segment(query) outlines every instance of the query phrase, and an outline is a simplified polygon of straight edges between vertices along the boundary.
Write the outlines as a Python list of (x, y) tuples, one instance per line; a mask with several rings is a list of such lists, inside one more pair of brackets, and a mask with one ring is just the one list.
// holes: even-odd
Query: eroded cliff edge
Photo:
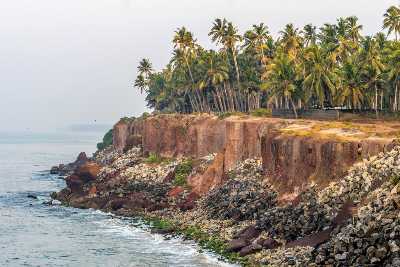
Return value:
[(52, 196), (66, 205), (82, 208), (94, 208), (121, 215), (145, 218), (165, 233), (179, 233), (196, 240), (203, 246), (219, 253), (233, 261), (252, 266), (322, 266), (398, 266), (400, 262), (400, 219), (398, 211), (400, 207), (400, 148), (397, 138), (400, 129), (396, 123), (365, 123), (331, 122), (245, 117), (231, 117), (223, 119), (212, 116), (159, 115), (133, 120), (120, 120), (113, 129), (114, 144), (91, 157), (75, 167), (66, 179), (67, 187)]
[(393, 147), (392, 143), (397, 132), (397, 126), (393, 124), (380, 125), (364, 123), (328, 122), (305, 120), (289, 120), (273, 118), (233, 117), (222, 119), (215, 116), (204, 115), (200, 116), (192, 115), (160, 115), (129, 121), (120, 121), (114, 127), (114, 136), (113, 143), (115, 148), (120, 151), (125, 151), (134, 146), (141, 146), (145, 155), (156, 154), (165, 157), (187, 157), (198, 158), (214, 153), (218, 154), (217, 161), (212, 167), (212, 171), (206, 171), (204, 175), (199, 175), (190, 181), (194, 191), (200, 194), (204, 194), (223, 181), (221, 175), (232, 169), (238, 162), (251, 158), (262, 158), (264, 177), (280, 194), (280, 200), (291, 200), (311, 185), (316, 185), (322, 188), (343, 176), (348, 168), (358, 161), (389, 150)]

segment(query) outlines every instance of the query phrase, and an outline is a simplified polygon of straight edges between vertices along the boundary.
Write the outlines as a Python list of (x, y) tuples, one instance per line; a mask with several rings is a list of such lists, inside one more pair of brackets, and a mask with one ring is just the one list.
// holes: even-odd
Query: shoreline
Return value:
[[(194, 240), (201, 247), (219, 255), (227, 261), (245, 266), (320, 266), (340, 264), (347, 262), (354, 264), (400, 263), (400, 230), (400, 219), (395, 212), (400, 205), (400, 186), (396, 177), (400, 177), (400, 147), (393, 143), (392, 149), (355, 163), (343, 177), (322, 187), (311, 184), (291, 201), (280, 202), (280, 195), (264, 172), (264, 158), (251, 158), (240, 160), (226, 172), (219, 167), (225, 161), (221, 154), (210, 154), (199, 158), (182, 156), (174, 158), (167, 158), (154, 153), (144, 153), (143, 147), (133, 146), (121, 152), (110, 146), (98, 152), (90, 159), (80, 155), (76, 162), (68, 165), (67, 187), (60, 192), (52, 194), (52, 198), (59, 200), (65, 205), (81, 208), (91, 208), (113, 213), (119, 216), (142, 218), (155, 232), (182, 236)], [(377, 238), (369, 237), (390, 231), (394, 233)], [(386, 218), (375, 222), (375, 218)]]

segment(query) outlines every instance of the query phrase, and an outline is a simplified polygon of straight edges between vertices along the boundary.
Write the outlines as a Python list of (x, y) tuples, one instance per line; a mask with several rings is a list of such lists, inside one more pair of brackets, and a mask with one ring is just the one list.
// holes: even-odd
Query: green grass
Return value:
[(144, 163), (153, 164), (159, 164), (163, 162), (165, 160), (157, 154), (155, 153), (150, 153), (148, 157), (144, 160), (146, 162)]
[(173, 184), (177, 186), (185, 186), (187, 183), (187, 177), (189, 176), (193, 169), (193, 161), (190, 159), (186, 159), (176, 167), (175, 172), (175, 177), (173, 181)]
[(272, 115), (272, 111), (270, 109), (260, 108), (255, 110), (254, 110), (250, 112), (251, 117), (252, 116), (261, 117), (271, 117)]

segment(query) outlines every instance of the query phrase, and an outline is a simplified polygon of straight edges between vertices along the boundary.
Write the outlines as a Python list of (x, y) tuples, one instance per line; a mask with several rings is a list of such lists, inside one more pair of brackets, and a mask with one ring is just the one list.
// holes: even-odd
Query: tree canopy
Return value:
[(392, 5), (383, 16), (383, 31), (371, 36), (362, 36), (363, 27), (355, 16), (337, 19), (336, 23), (327, 23), (319, 27), (309, 24), (300, 29), (289, 22), (279, 33), (278, 38), (273, 39), (264, 23), (255, 24), (241, 35), (233, 23), (223, 19), (216, 19), (212, 24), (209, 35), (220, 50), (207, 50), (202, 47), (192, 33), (185, 27), (177, 28), (171, 41), (174, 47), (170, 61), (161, 71), (155, 71), (149, 59), (144, 59), (139, 63), (138, 72), (134, 86), (145, 94), (148, 107), (163, 112), (191, 113), (196, 112), (249, 112), (259, 108), (284, 109), (292, 110), (295, 115), (299, 109), (338, 108), (356, 110), (374, 110), (377, 114), (381, 110), (395, 112), (399, 110), (400, 56), (400, 8)]

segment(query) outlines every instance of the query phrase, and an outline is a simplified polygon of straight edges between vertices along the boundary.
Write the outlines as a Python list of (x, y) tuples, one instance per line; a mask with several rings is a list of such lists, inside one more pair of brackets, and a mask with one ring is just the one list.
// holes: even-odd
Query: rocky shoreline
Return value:
[(124, 216), (141, 217), (161, 233), (177, 233), (198, 241), (202, 247), (213, 250), (228, 260), (250, 266), (400, 266), (400, 187), (397, 183), (400, 176), (400, 147), (396, 146), (391, 150), (355, 164), (342, 179), (333, 182), (322, 189), (312, 185), (291, 202), (283, 204), (278, 201), (278, 194), (264, 176), (261, 159), (254, 158), (240, 161), (226, 173), (218, 184), (213, 184), (208, 192), (200, 193), (192, 188), (192, 180), (212, 167), (218, 156), (212, 154), (196, 159), (186, 157), (172, 158), (163, 158), (154, 154), (144, 155), (141, 147), (134, 147), (122, 153), (111, 146), (84, 160), (82, 154), (66, 173), (66, 189), (52, 194), (53, 198), (73, 207), (98, 209)]

